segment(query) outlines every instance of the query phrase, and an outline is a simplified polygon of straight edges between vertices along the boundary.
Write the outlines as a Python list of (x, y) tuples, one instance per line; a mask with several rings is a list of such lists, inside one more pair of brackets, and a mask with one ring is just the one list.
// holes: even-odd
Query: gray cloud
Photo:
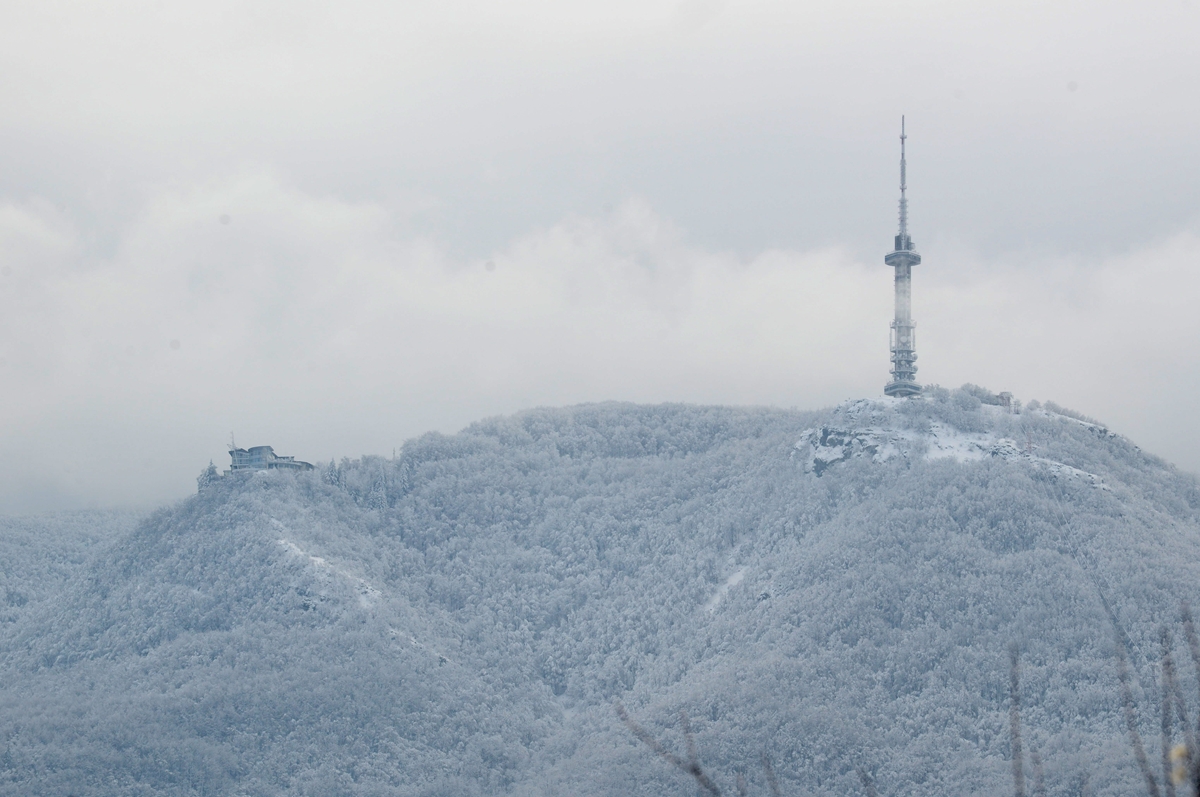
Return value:
[(1187, 409), (1196, 387), (1193, 252), (1200, 204), (1194, 191), (1197, 66), (1188, 37), (1200, 10), (1179, 3), (1130, 11), (1122, 4), (830, 5), (683, 3), (402, 7), (394, 4), (130, 3), (104, 7), (72, 3), (11, 9), (0, 32), (9, 77), (0, 86), (0, 168), (0, 375), (2, 510), (159, 501), (182, 494), (210, 456), (220, 461), (228, 433), (310, 459), (385, 452), (414, 434), (528, 406), (612, 399), (817, 405), (878, 392), (885, 378), (891, 275), (881, 261), (895, 224), (896, 121), (908, 113), (914, 235), (925, 258), (914, 283), (922, 379), (954, 385), (968, 380), (1080, 408), (1192, 470), (1200, 428)]

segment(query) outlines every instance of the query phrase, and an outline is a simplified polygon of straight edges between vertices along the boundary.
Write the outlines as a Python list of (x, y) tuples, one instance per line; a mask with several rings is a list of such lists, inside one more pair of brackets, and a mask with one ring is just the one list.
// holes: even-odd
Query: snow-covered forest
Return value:
[(692, 795), (696, 785), (641, 744), (616, 716), (618, 701), (659, 740), (682, 753), (679, 711), (689, 714), (699, 756), (723, 791), (743, 772), (752, 793), (768, 794), (759, 761), (767, 753), (786, 795), (861, 795), (858, 768), (870, 773), (881, 795), (1010, 794), (1008, 651), (1014, 641), (1021, 652), (1025, 745), (1043, 760), (1049, 794), (1123, 795), (1143, 790), (1124, 728), (1115, 645), (1127, 651), (1139, 721), (1157, 762), (1159, 628), (1176, 626), (1181, 599), (1200, 604), (1200, 485), (1097, 422), (1053, 405), (1006, 409), (988, 391), (969, 386), (912, 400), (859, 401), (812, 413), (768, 409), (608, 404), (531, 411), (409, 441), (393, 459), (344, 460), (301, 474), (275, 472), (205, 481), (198, 494), (144, 518), (114, 512), (0, 521), (5, 603), (0, 631), (0, 794), (145, 795)]

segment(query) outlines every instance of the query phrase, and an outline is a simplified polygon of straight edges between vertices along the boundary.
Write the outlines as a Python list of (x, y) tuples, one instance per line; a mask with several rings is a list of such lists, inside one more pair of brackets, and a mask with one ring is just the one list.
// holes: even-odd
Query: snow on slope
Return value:
[(719, 586), (710, 599), (704, 606), (704, 610), (711, 613), (715, 610), (722, 600), (728, 593), (730, 589), (736, 586), (742, 582), (746, 574), (746, 570), (743, 566), (733, 573)]
[[(1001, 435), (997, 429), (1015, 417), (1012, 410), (996, 405), (981, 404), (978, 408), (992, 423), (991, 428), (977, 432), (965, 431), (945, 422), (930, 421), (923, 415), (916, 416), (923, 424), (904, 412), (905, 402), (929, 402), (925, 397), (909, 399), (886, 398), (850, 400), (836, 407), (828, 423), (806, 430), (795, 445), (806, 471), (819, 475), (832, 465), (856, 457), (868, 457), (878, 464), (896, 458), (951, 459), (962, 463), (993, 458), (1021, 462), (1043, 470), (1053, 477), (1070, 478), (1103, 490), (1109, 489), (1100, 476), (1035, 453), (1038, 449), (1028, 440), (1023, 442)], [(1037, 409), (1028, 413), (1088, 427), (1103, 436), (1117, 437), (1105, 428), (1076, 419)]]
[[(290, 553), (308, 562), (320, 577), (327, 579), (331, 573), (353, 587), (357, 595), (359, 606), (363, 609), (371, 609), (379, 602), (381, 591), (366, 581), (328, 562), (325, 558), (314, 555), (287, 538), (279, 538), (277, 543)], [(275, 518), (270, 518), (269, 522), (280, 531), (287, 531), (287, 527)]]
[[(1127, 739), (1112, 639), (1119, 623), (1145, 738), (1157, 740), (1157, 676), (1161, 625), (1176, 622), (1180, 599), (1200, 603), (1200, 484), (1098, 425), (1054, 411), (1003, 412), (986, 391), (930, 389), (921, 401), (864, 400), (814, 414), (764, 409), (609, 404), (533, 411), (407, 442), (396, 459), (364, 458), (303, 473), (220, 480), (111, 543), (49, 598), (0, 629), (5, 688), (0, 691), (0, 794), (323, 794), (473, 797), (652, 797), (688, 793), (694, 784), (637, 741), (612, 710), (617, 700), (672, 751), (685, 749), (679, 712), (688, 713), (698, 756), (727, 794), (744, 770), (753, 794), (771, 793), (756, 763), (769, 753), (785, 794), (843, 797), (861, 793), (856, 767), (872, 772), (888, 797), (1011, 794), (1007, 700), (1009, 644), (1021, 645), (1026, 740), (1044, 759), (1048, 794), (1074, 794), (1084, 773), (1093, 797), (1124, 797), (1142, 786)], [(1189, 687), (1189, 713), (1200, 712)]]

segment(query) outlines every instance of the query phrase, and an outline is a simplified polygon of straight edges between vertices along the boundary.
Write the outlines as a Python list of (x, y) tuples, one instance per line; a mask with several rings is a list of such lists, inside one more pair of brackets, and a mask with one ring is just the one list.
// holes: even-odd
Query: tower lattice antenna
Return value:
[(905, 125), (905, 118), (902, 114), (902, 131), (900, 137), (901, 147), (900, 170), (900, 189), (899, 212), (899, 234), (903, 237), (907, 237), (908, 231), (908, 213), (906, 193), (906, 168), (905, 145), (906, 138)]
[(906, 142), (905, 119), (902, 115), (900, 174), (899, 234), (895, 237), (895, 250), (885, 256), (885, 263), (895, 268), (895, 318), (892, 323), (891, 343), (892, 381), (885, 386), (884, 393), (889, 396), (906, 397), (921, 394), (921, 387), (916, 381), (915, 323), (911, 316), (911, 267), (921, 262), (920, 255), (914, 250), (908, 231), (908, 210), (906, 192)]

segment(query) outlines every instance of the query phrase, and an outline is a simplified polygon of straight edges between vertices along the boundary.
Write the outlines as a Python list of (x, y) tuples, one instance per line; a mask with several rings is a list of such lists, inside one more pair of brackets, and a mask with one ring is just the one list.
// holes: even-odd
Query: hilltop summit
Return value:
[(836, 407), (822, 425), (805, 431), (796, 445), (807, 471), (820, 475), (827, 467), (850, 458), (866, 456), (878, 464), (894, 457), (965, 462), (996, 458), (1044, 470), (1053, 477), (1075, 478), (1102, 489), (1108, 489), (1099, 476), (1037, 453), (1041, 447), (1034, 444), (1031, 435), (1041, 421), (1048, 419), (1077, 424), (1096, 436), (1124, 440), (1104, 426), (1063, 412), (1044, 409), (1038, 404), (1023, 411), (980, 389), (951, 392), (934, 387), (924, 401), (891, 398), (850, 400)]
[(666, 743), (679, 746), (678, 713), (689, 712), (701, 758), (725, 790), (744, 769), (754, 792), (766, 789), (754, 767), (767, 751), (787, 794), (856, 794), (858, 766), (873, 772), (882, 794), (1008, 793), (1007, 647), (1015, 640), (1023, 655), (1027, 745), (1042, 752), (1050, 791), (1063, 792), (1087, 772), (1092, 794), (1129, 794), (1140, 782), (1125, 740), (1115, 665), (1113, 618), (1128, 649), (1145, 736), (1155, 738), (1157, 627), (1173, 618), (1182, 597), (1198, 603), (1198, 483), (1101, 425), (1048, 404), (1006, 411), (978, 387), (954, 390), (928, 388), (920, 399), (858, 401), (816, 414), (748, 408), (608, 404), (534, 410), (407, 442), (396, 459), (366, 458), (316, 469), (213, 481), (199, 494), (157, 513), (80, 565), (62, 592), (29, 603), (0, 632), (4, 677), (0, 793), (143, 794), (684, 795), (694, 788), (636, 741), (613, 713), (615, 700)]

